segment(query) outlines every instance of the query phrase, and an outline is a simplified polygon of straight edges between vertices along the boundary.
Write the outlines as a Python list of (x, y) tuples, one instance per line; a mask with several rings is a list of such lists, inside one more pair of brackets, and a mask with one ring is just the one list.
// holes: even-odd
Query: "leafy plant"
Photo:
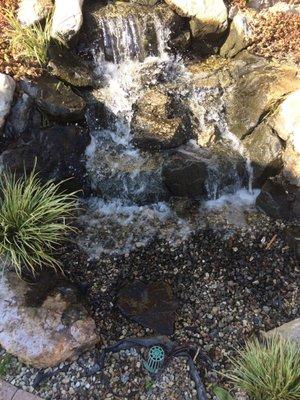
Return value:
[(21, 56), (25, 59), (37, 61), (38, 64), (43, 65), (47, 62), (47, 52), (51, 39), (51, 33), (52, 15), (50, 14), (45, 20), (43, 25), (39, 22), (31, 26), (23, 26), (16, 17), (13, 10), (8, 9), (0, 9), (3, 15), (7, 26), (5, 33), (10, 42), (11, 51), (17, 56)]
[(0, 377), (3, 376), (5, 376), (8, 371), (10, 367), (11, 360), (11, 356), (8, 354), (4, 354), (6, 355), (0, 356)]
[(235, 385), (240, 388), (249, 395), (251, 399), (260, 400), (300, 400), (300, 349), (299, 344), (289, 341), (284, 340), (279, 337), (275, 336), (261, 343), (256, 339), (247, 343), (245, 349), (241, 350), (236, 358), (231, 360), (234, 368), (226, 375)]
[(76, 198), (74, 193), (69, 194), (59, 192), (61, 184), (56, 184), (51, 181), (47, 183), (41, 183), (34, 170), (30, 175), (23, 178), (17, 179), (12, 173), (4, 173), (0, 180), (0, 254), (8, 263), (12, 264), (18, 274), (20, 275), (23, 267), (29, 268), (33, 273), (43, 265), (47, 265), (56, 269), (61, 267), (54, 254), (56, 246), (60, 244), (67, 232), (74, 229), (67, 223), (65, 218), (69, 216), (76, 207)]

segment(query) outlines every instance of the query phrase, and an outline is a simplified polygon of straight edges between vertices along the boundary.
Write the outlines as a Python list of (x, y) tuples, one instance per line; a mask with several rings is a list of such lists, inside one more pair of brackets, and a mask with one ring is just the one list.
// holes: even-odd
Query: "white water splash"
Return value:
[[(190, 102), (194, 104), (194, 113), (203, 129), (208, 124), (214, 124), (220, 131), (224, 140), (230, 143), (232, 148), (244, 157), (246, 153), (240, 141), (228, 129), (222, 110), (222, 95), (217, 91), (213, 93), (207, 89), (193, 90), (192, 74), (186, 69), (182, 61), (169, 53), (168, 49), (169, 29), (165, 27), (158, 16), (153, 17), (152, 25), (156, 38), (156, 51), (148, 54), (145, 45), (147, 18), (135, 18), (131, 16), (126, 19), (99, 20), (103, 33), (103, 47), (95, 54), (96, 74), (102, 83), (102, 88), (92, 94), (105, 104), (105, 108), (113, 116), (110, 125), (104, 129), (101, 124), (93, 130), (91, 144), (86, 148), (87, 168), (93, 184), (93, 188), (101, 194), (101, 198), (95, 197), (83, 202), (84, 212), (79, 219), (83, 232), (79, 239), (80, 245), (93, 257), (98, 257), (103, 253), (116, 254), (125, 253), (135, 248), (147, 245), (152, 240), (158, 237), (175, 244), (187, 238), (202, 222), (201, 212), (193, 220), (181, 217), (165, 202), (156, 199), (165, 195), (161, 175), (161, 167), (164, 155), (160, 154), (143, 153), (132, 145), (132, 137), (130, 126), (134, 110), (133, 105), (146, 89), (156, 84), (163, 74), (171, 83), (176, 82), (179, 95), (190, 97)], [(209, 170), (210, 176), (207, 187), (211, 201), (205, 202), (203, 210), (212, 210), (228, 205), (253, 205), (257, 192), (251, 194), (243, 187), (237, 175), (235, 193), (224, 194), (218, 199), (219, 192), (218, 169), (212, 164)], [(201, 103), (211, 94), (220, 100), (216, 107), (205, 107), (205, 115)], [(196, 141), (191, 141), (182, 151), (190, 147), (190, 151), (196, 152), (201, 150)], [(246, 160), (249, 176), (249, 187), (251, 187), (251, 164)], [(142, 201), (150, 204), (140, 205)]]

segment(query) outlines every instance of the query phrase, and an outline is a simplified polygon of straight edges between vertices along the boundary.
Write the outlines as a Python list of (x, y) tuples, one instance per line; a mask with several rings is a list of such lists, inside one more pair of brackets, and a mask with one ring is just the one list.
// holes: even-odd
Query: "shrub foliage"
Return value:
[(31, 26), (23, 26), (16, 17), (14, 11), (10, 9), (1, 9), (6, 23), (5, 34), (9, 41), (11, 50), (14, 55), (30, 61), (35, 61), (40, 65), (46, 64), (48, 47), (51, 40), (51, 28), (52, 18), (51, 13), (46, 19), (43, 25), (39, 22)]
[(20, 275), (24, 267), (28, 268), (34, 273), (39, 268), (46, 265), (56, 268), (60, 268), (60, 264), (55, 255), (55, 249), (63, 240), (67, 232), (74, 229), (65, 220), (74, 210), (76, 206), (76, 198), (74, 193), (70, 194), (60, 192), (60, 184), (56, 184), (51, 181), (47, 183), (41, 183), (41, 182), (34, 171), (28, 176), (17, 179), (12, 173), (3, 173), (0, 182), (0, 256), (15, 268), (16, 272)]
[(241, 350), (236, 358), (231, 360), (233, 365), (232, 369), (227, 376), (238, 387), (244, 391), (254, 400), (300, 400), (300, 350), (299, 343), (284, 340), (276, 336), (261, 343), (257, 339), (252, 341), (247, 344), (245, 349)]

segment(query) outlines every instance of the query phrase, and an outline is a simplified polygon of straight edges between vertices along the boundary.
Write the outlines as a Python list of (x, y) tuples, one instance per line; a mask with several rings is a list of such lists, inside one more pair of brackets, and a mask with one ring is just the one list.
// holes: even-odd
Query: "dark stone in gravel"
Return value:
[(128, 317), (146, 327), (152, 329), (159, 334), (172, 335), (174, 331), (175, 312), (177, 308), (177, 304), (174, 300), (173, 295), (173, 291), (170, 285), (164, 282), (159, 281), (147, 285), (141, 282), (135, 282), (132, 284), (128, 284), (119, 291), (117, 298), (117, 304), (121, 311)]

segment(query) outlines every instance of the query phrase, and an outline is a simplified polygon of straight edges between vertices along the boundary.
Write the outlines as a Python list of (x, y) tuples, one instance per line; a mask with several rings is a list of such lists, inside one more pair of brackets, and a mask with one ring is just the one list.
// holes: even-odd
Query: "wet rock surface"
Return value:
[(208, 148), (196, 148), (191, 145), (184, 147), (170, 155), (169, 159), (167, 159), (163, 166), (162, 173), (164, 183), (173, 196), (187, 197), (197, 199), (211, 199), (218, 198), (224, 190), (233, 191), (235, 185), (239, 183), (245, 183), (246, 178), (245, 163), (238, 153), (236, 153), (229, 148), (219, 144)]
[(151, 329), (158, 334), (172, 335), (174, 331), (175, 313), (177, 308), (177, 304), (173, 297), (173, 291), (171, 286), (164, 282), (159, 282), (151, 283), (147, 285), (142, 282), (133, 282), (132, 284), (128, 284), (121, 288), (117, 296), (117, 304), (122, 313), (127, 317), (147, 328)]
[(256, 201), (256, 206), (266, 213), (274, 218), (284, 218), (289, 219), (295, 217), (300, 217), (294, 208), (297, 198), (298, 189), (290, 185), (283, 179), (277, 178), (272, 179), (268, 179), (266, 183), (264, 184), (258, 197)]
[(153, 150), (166, 149), (178, 147), (188, 141), (191, 136), (191, 124), (188, 110), (177, 100), (173, 97), (165, 94), (161, 91), (157, 90), (149, 90), (141, 97), (133, 107), (135, 111), (132, 119), (131, 126), (133, 137), (133, 141), (136, 146), (144, 150)]
[(12, 273), (8, 273), (1, 281), (0, 308), (0, 343), (2, 347), (22, 361), (37, 368), (45, 368), (57, 365), (61, 362), (75, 357), (83, 351), (96, 344), (99, 340), (95, 330), (95, 323), (82, 305), (78, 302), (75, 289), (60, 287), (47, 296), (40, 307), (34, 307), (26, 305), (26, 296), (31, 286)]
[(90, 87), (95, 85), (95, 81), (93, 78), (93, 72), (91, 67), (86, 63), (77, 55), (73, 52), (69, 51), (64, 48), (56, 46), (51, 46), (48, 52), (49, 58), (48, 67), (53, 75), (70, 85), (77, 87)]
[(34, 80), (36, 81), (23, 80), (20, 85), (22, 90), (34, 99), (38, 107), (50, 117), (56, 120), (68, 122), (80, 121), (84, 119), (84, 116), (86, 105), (85, 101), (71, 90), (72, 89), (56, 78), (46, 75)]
[(70, 178), (66, 183), (66, 187), (72, 190), (83, 189), (87, 190), (88, 184), (86, 177), (85, 165), (82, 157), (86, 147), (90, 141), (89, 135), (85, 129), (79, 126), (63, 126), (57, 125), (52, 127), (41, 129), (26, 138), (22, 137), (14, 143), (9, 146), (2, 154), (2, 163), (5, 169), (10, 170), (20, 176), (24, 173), (24, 168), (29, 173), (36, 163), (36, 170), (40, 173), (41, 178), (45, 180), (52, 179), (56, 181), (61, 181)]

